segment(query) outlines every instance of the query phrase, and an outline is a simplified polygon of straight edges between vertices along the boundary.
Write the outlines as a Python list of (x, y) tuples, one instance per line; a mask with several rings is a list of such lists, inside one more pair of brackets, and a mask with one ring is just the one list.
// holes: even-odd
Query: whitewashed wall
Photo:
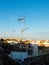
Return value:
[(17, 60), (15, 59), (19, 59), (23, 61), (25, 57), (26, 59), (27, 57), (27, 52), (13, 52), (13, 50), (9, 56), (13, 58), (11, 59)]

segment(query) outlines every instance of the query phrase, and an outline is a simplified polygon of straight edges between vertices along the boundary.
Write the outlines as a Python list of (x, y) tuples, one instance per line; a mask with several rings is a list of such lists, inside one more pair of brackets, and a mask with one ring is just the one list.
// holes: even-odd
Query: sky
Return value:
[(22, 23), (19, 21), (17, 20), (21, 17), (23, 17), (25, 21), (25, 22), (23, 26), (23, 28), (28, 28), (28, 30), (25, 30), (23, 34), (23, 38), (30, 39), (30, 38), (33, 39), (49, 39), (49, 0), (0, 0), (0, 37), (12, 37), (12, 31), (13, 33), (13, 37), (15, 37), (19, 38), (20, 37), (21, 39), (21, 35)]

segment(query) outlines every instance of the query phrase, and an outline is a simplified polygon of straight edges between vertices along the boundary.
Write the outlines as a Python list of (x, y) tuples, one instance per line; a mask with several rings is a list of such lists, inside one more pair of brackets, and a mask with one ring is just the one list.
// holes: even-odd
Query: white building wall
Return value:
[(13, 50), (9, 56), (13, 58), (12, 59), (16, 60), (17, 59), (22, 60), (23, 61), (26, 57), (27, 59), (27, 52), (13, 52)]

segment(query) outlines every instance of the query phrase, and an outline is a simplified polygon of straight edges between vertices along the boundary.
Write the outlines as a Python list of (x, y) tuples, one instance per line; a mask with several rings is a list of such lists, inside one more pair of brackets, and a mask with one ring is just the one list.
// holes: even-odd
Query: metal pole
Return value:
[(22, 40), (22, 36), (23, 32), (22, 32), (24, 25), (24, 19), (25, 18), (21, 17), (17, 20), (20, 21), (22, 23), (21, 34), (21, 42)]
[(23, 36), (22, 38), (23, 34), (23, 27), (24, 23), (22, 21), (22, 25), (21, 34), (21, 42), (23, 38)]
[(11, 40), (13, 44), (13, 37), (14, 31), (12, 31), (12, 37)]

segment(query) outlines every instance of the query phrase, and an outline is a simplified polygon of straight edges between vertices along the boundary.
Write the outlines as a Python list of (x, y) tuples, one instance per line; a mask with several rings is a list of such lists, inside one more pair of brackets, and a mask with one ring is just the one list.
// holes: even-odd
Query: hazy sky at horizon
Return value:
[[(24, 28), (28, 27), (28, 31), (27, 29), (23, 34), (23, 37), (26, 38), (41, 39), (49, 39), (49, 0), (0, 0), (0, 37), (1, 35), (7, 37), (5, 36), (9, 37), (7, 36), (11, 37), (11, 35), (12, 31), (16, 31), (13, 33), (13, 36), (18, 37), (20, 37), (20, 31), (22, 24), (20, 22), (19, 23), (17, 19), (22, 16), (24, 17), (25, 21)], [(26, 33), (26, 37), (25, 35)], [(39, 32), (41, 33), (38, 33)]]

